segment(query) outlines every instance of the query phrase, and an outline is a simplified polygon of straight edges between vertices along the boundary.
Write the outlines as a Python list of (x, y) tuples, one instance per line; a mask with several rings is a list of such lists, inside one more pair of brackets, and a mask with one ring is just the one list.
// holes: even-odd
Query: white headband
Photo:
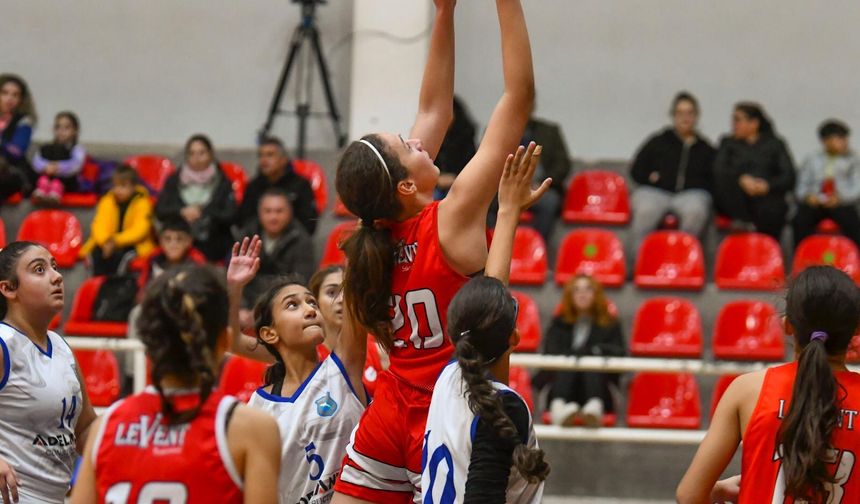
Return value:
[(359, 142), (369, 147), (374, 153), (379, 160), (381, 164), (384, 169), (387, 176), (390, 180), (391, 174), (390, 176), (390, 171), (384, 159), (379, 151), (375, 146), (365, 139), (361, 139)]

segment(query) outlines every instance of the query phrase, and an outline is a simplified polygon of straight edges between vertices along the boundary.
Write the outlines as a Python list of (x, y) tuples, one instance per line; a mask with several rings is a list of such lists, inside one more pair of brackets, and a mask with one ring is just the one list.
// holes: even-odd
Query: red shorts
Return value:
[(424, 430), (432, 393), (410, 386), (387, 371), (379, 375), (375, 396), (353, 432), (341, 472), (335, 486), (335, 491), (363, 500), (381, 503), (408, 503), (421, 501), (419, 488), (420, 484)]

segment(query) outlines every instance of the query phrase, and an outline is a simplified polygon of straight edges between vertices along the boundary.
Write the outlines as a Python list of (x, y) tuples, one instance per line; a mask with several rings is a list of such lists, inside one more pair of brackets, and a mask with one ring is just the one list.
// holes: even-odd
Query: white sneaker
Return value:
[(602, 420), (604, 411), (603, 401), (599, 398), (596, 397), (589, 399), (583, 407), (581, 412), (584, 423), (587, 427), (598, 427), (602, 424)]
[(572, 423), (573, 417), (580, 411), (580, 405), (574, 402), (566, 403), (563, 399), (557, 398), (550, 403), (550, 419), (552, 424), (560, 426)]

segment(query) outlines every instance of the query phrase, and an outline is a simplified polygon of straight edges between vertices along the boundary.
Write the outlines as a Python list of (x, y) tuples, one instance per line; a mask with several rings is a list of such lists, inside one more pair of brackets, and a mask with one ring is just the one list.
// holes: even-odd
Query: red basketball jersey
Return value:
[(442, 369), (452, 356), (453, 348), (446, 331), (448, 305), (458, 290), (469, 279), (452, 269), (444, 257), (438, 237), (438, 201), (426, 206), (417, 216), (391, 226), (392, 237), (395, 242), (395, 257), (392, 284), (392, 319), (395, 341), (390, 356), (390, 372), (414, 386), (430, 391)]
[[(797, 370), (797, 362), (771, 368), (767, 371), (757, 403), (743, 438), (741, 491), (738, 503), (744, 504), (776, 503), (781, 504), (794, 503), (793, 499), (784, 497), (784, 476), (775, 440), (781, 421), (787, 414), (792, 394), (792, 390)], [(835, 377), (847, 394), (839, 407), (841, 411), (839, 421), (833, 431), (829, 462), (837, 483), (827, 485), (829, 494), (823, 502), (829, 504), (843, 504), (860, 502), (860, 472), (856, 466), (860, 461), (860, 411), (860, 374), (849, 372), (838, 372)]]
[[(151, 386), (146, 391), (129, 397), (111, 407), (105, 414), (94, 445), (94, 463), (99, 501), (114, 504), (156, 503), (161, 502), (180, 503), (243, 503), (242, 481), (234, 464), (227, 445), (226, 428), (228, 413), (236, 402), (235, 398), (214, 391), (207, 399), (199, 413), (190, 423), (172, 426), (166, 425), (161, 412), (161, 398)], [(197, 393), (173, 396), (177, 408), (192, 407), (197, 401)]]

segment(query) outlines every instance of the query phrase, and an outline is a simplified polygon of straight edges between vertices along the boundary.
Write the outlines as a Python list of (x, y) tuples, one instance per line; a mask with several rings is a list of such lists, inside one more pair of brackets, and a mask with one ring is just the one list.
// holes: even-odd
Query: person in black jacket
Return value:
[[(545, 336), (544, 353), (554, 355), (597, 356), (624, 356), (626, 347), (620, 325), (616, 317), (609, 313), (608, 306), (601, 284), (589, 276), (577, 275), (565, 284), (559, 315), (554, 318)], [(599, 425), (604, 412), (612, 412), (614, 408), (609, 386), (613, 382), (617, 383), (618, 375), (598, 372), (555, 372), (549, 398), (551, 422), (556, 425), (570, 424), (580, 415), (587, 426)]]
[(696, 129), (699, 113), (698, 102), (694, 96), (686, 92), (680, 92), (674, 98), (670, 113), (674, 125), (650, 136), (637, 153), (630, 171), (633, 179), (639, 185), (632, 193), (632, 236), (631, 257), (635, 257), (637, 247), (649, 233), (657, 228), (666, 214), (671, 213), (678, 217), (680, 230), (701, 237), (709, 218), (712, 201), (712, 167), (716, 151)]
[(455, 95), (453, 99), (453, 118), (435, 160), (440, 172), (436, 190), (434, 194), (434, 199), (441, 200), (452, 186), (456, 177), (477, 152), (475, 138), (477, 130), (477, 125), (465, 106), (461, 98)]
[(789, 151), (783, 140), (777, 136), (772, 124), (758, 104), (746, 102), (735, 104), (732, 120), (733, 133), (721, 140), (714, 166), (716, 204), (718, 211), (732, 219), (734, 227), (753, 229), (771, 236), (779, 241), (786, 222), (787, 211), (786, 194), (795, 188), (795, 168)]
[(275, 137), (265, 137), (260, 143), (258, 151), (259, 174), (247, 185), (239, 211), (239, 223), (241, 227), (247, 227), (256, 221), (259, 202), (262, 195), (269, 187), (279, 187), (288, 195), (293, 210), (293, 214), (309, 235), (313, 235), (317, 225), (318, 215), (315, 198), (309, 181), (295, 172), (286, 149), (282, 141)]
[(178, 171), (168, 178), (159, 196), (155, 209), (156, 218), (162, 222), (172, 218), (182, 218), (191, 225), (194, 245), (209, 261), (213, 262), (225, 260), (233, 242), (231, 228), (236, 216), (236, 204), (231, 182), (227, 178), (215, 159), (211, 141), (204, 135), (196, 134), (186, 142), (185, 153), (186, 159)]

